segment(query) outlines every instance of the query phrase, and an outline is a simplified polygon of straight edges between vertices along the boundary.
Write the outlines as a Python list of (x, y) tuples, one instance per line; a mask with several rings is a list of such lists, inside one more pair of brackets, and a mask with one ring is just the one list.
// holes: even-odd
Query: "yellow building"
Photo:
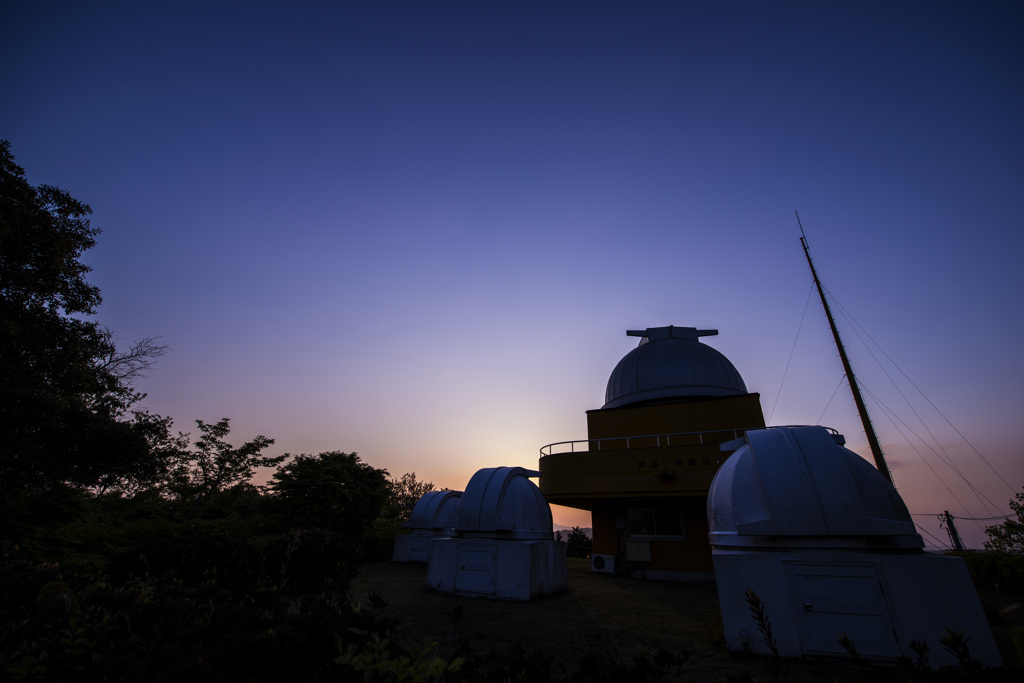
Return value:
[(699, 341), (699, 337), (718, 334), (713, 330), (669, 326), (626, 333), (640, 338), (640, 344), (620, 361), (609, 378), (603, 407), (587, 411), (588, 440), (550, 444), (541, 450), (539, 487), (550, 503), (591, 511), (593, 535), (592, 567), (597, 570), (647, 578), (674, 579), (709, 577), (713, 571), (706, 510), (708, 490), (715, 473), (727, 454), (720, 451), (719, 444), (738, 438), (745, 430), (765, 427), (758, 393), (748, 393), (739, 372), (723, 354)]

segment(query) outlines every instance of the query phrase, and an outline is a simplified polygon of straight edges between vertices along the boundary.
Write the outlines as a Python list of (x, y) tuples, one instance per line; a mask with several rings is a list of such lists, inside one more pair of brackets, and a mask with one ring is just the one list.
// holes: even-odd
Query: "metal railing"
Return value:
[[(634, 445), (635, 448), (652, 448), (663, 449), (673, 447), (672, 438), (687, 442), (674, 444), (676, 447), (695, 446), (724, 443), (740, 437), (747, 431), (776, 428), (774, 427), (752, 427), (722, 430), (713, 430), (665, 434), (658, 434), (566, 441), (551, 443), (540, 448), (540, 457), (544, 457), (555, 454), (582, 452), (597, 452), (617, 450), (627, 450), (631, 448), (631, 443), (644, 443), (644, 445)], [(824, 427), (834, 435), (839, 435), (838, 431), (832, 428)], [(612, 442), (616, 442), (621, 445), (609, 448)], [(568, 446), (555, 452), (554, 447)], [(586, 445), (578, 449), (577, 445)], [(596, 444), (596, 448), (591, 447)]]

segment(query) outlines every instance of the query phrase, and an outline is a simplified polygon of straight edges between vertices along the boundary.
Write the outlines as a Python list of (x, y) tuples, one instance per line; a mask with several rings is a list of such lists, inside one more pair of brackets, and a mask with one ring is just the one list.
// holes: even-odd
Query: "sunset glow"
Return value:
[[(32, 184), (55, 184), (91, 205), (100, 243), (84, 257), (105, 299), (98, 316), (124, 342), (157, 335), (171, 350), (139, 386), (151, 411), (173, 417), (178, 430), (228, 416), (237, 443), (261, 434), (275, 439), (274, 454), (351, 450), (373, 465), (460, 491), (478, 468), (508, 465), (536, 469), (541, 445), (586, 437), (586, 410), (602, 407), (608, 374), (636, 342), (625, 330), (670, 325), (718, 329), (705, 341), (732, 361), (772, 424), (834, 426), (866, 458), (868, 450), (802, 250), (794, 209), (799, 211), (820, 276), (843, 313), (836, 314), (898, 489), (932, 546), (949, 541), (933, 515), (950, 510), (969, 546), (981, 547), (987, 518), (1002, 515), (1024, 481), (1017, 431), (1021, 413), (1024, 255), (1024, 14), (1012, 3), (381, 3), (101, 3), (11, 3), (1, 9), (0, 130)], [(589, 526), (587, 513), (554, 507), (556, 524)]]

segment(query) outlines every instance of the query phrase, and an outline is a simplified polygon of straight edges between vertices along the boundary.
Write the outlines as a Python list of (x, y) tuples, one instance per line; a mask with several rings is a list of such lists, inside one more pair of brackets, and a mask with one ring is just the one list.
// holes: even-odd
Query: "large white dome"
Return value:
[(497, 467), (478, 470), (472, 477), (460, 499), (457, 529), (462, 534), (477, 534), (492, 535), (501, 532), (515, 538), (530, 538), (551, 539), (553, 531), (553, 521), (550, 507), (540, 490), (528, 477), (540, 476), (539, 472), (527, 470), (519, 467)]
[(736, 396), (748, 393), (742, 378), (733, 365), (723, 354), (699, 341), (699, 337), (718, 333), (713, 330), (698, 330), (694, 328), (670, 326), (637, 331), (627, 331), (628, 335), (642, 337), (640, 345), (622, 358), (613, 371), (608, 381), (604, 409), (653, 400), (671, 398)]
[(780, 427), (746, 432), (745, 442), (722, 464), (711, 485), (708, 501), (709, 540), (714, 547), (776, 548), (791, 547), (911, 549), (924, 547), (903, 501), (891, 483), (866, 460), (837, 444), (837, 437), (822, 427)]

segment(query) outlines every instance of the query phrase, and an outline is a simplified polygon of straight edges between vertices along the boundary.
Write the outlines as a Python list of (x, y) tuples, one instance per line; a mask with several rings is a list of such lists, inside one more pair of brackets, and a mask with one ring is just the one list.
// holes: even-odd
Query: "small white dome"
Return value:
[(856, 454), (838, 445), (834, 436), (823, 427), (782, 427), (747, 431), (744, 444), (723, 463), (711, 485), (708, 501), (709, 539), (714, 547), (805, 547), (897, 549), (922, 548), (923, 544), (904, 503), (890, 482), (869, 463)]
[(608, 380), (604, 408), (612, 408), (657, 399), (687, 397), (713, 397), (742, 395), (748, 393), (742, 378), (733, 365), (723, 354), (699, 341), (699, 337), (717, 334), (716, 330), (698, 330), (694, 328), (669, 326), (638, 331), (627, 331), (628, 335), (642, 337), (640, 345), (620, 360)]
[(540, 490), (528, 477), (537, 477), (541, 473), (517, 467), (483, 468), (474, 474), (461, 497), (457, 528), (459, 532), (494, 534), (498, 532), (504, 532), (518, 538), (532, 538), (551, 539), (553, 531), (553, 522), (550, 507)]
[(461, 492), (453, 491), (430, 491), (421, 496), (410, 515), (410, 519), (403, 526), (412, 529), (424, 529), (428, 530), (450, 528), (455, 526), (457, 522)]

